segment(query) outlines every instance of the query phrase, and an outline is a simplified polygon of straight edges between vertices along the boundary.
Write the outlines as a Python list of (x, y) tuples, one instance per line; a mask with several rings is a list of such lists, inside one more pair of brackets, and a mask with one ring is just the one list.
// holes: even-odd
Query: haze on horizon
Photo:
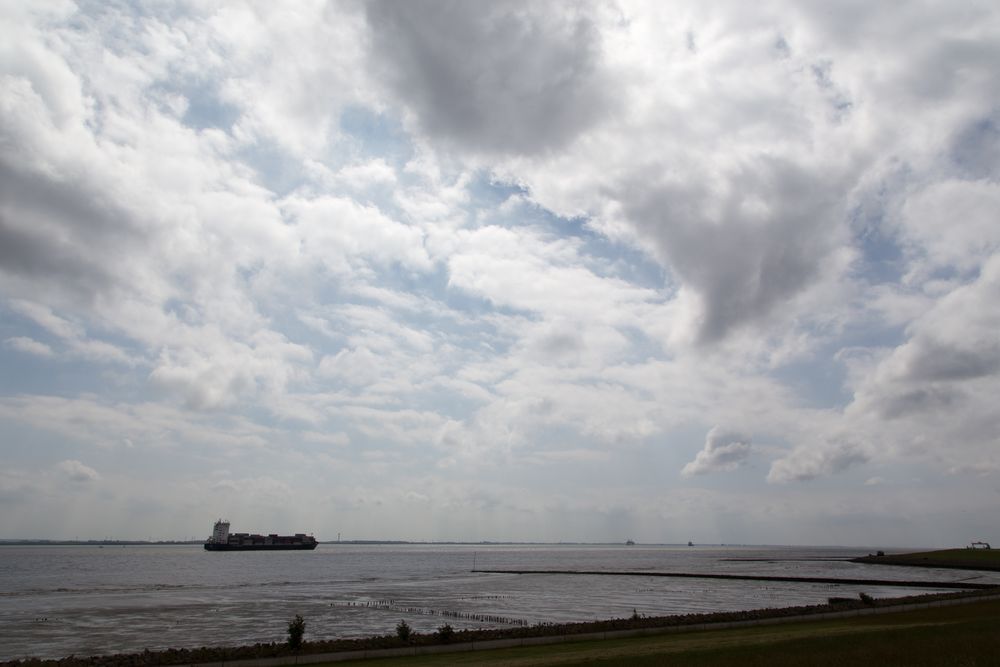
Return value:
[(989, 2), (840, 3), (579, 1), (566, 3), (318, 0), (293, 3), (3, 3), (0, 14), (0, 538), (204, 538), (221, 515), (238, 531), (312, 532), (322, 539), (450, 540), (960, 546), (977, 539), (1000, 542), (1000, 66), (1000, 8)]

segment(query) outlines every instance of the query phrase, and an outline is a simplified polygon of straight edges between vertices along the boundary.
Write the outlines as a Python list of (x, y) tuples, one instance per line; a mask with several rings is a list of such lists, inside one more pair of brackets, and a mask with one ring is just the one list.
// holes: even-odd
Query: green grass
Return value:
[(545, 665), (633, 666), (679, 664), (706, 667), (721, 665), (759, 666), (828, 665), (930, 666), (945, 665), (1000, 665), (1000, 599), (931, 609), (826, 621), (816, 621), (729, 630), (717, 630), (615, 640), (577, 642), (543, 646), (343, 663), (337, 665), (421, 667), (433, 665), (462, 665), (522, 667)]
[(859, 559), (869, 563), (937, 567), (945, 567), (975, 569), (1000, 570), (1000, 549), (962, 549), (943, 550), (889, 555)]

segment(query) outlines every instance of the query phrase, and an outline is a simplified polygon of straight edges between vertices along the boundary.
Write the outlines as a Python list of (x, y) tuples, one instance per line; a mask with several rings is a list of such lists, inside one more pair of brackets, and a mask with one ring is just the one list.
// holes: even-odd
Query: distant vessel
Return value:
[(634, 546), (635, 544), (634, 540), (630, 539), (628, 539), (625, 544), (628, 546)]
[(687, 544), (687, 546), (692, 547), (694, 546), (693, 542), (691, 541), (690, 540)]
[(285, 536), (274, 534), (264, 535), (244, 533), (229, 533), (230, 522), (220, 519), (214, 525), (213, 533), (204, 544), (205, 549), (211, 551), (285, 550), (314, 550), (318, 543), (313, 536), (301, 533), (290, 536)]

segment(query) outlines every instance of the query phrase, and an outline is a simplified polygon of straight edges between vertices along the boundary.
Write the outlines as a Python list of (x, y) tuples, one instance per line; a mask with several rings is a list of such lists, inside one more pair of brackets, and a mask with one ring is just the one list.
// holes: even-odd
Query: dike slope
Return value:
[(870, 555), (851, 559), (851, 562), (871, 564), (970, 570), (995, 571), (1000, 571), (1000, 549), (976, 549), (965, 548), (900, 554)]

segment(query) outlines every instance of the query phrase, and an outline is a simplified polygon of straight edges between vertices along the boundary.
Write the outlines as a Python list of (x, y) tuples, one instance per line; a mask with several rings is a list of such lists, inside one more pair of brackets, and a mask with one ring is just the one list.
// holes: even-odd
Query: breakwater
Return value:
[(834, 584), (850, 585), (967, 590), (983, 590), (995, 588), (995, 585), (960, 581), (915, 581), (822, 577), (809, 577), (707, 573), (639, 571), (571, 570), (543, 570), (477, 569), (472, 572), (479, 573), (529, 575), (535, 574), (549, 575), (625, 576), (728, 580)]

